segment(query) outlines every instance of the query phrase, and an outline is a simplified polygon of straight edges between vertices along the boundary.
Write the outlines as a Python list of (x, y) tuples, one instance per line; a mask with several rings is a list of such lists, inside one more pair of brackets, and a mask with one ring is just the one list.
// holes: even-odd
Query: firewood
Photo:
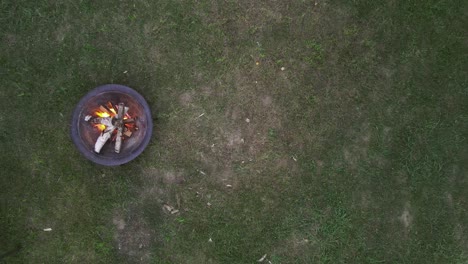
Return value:
[(124, 124), (131, 123), (135, 122), (135, 119), (134, 118), (130, 118), (128, 119), (124, 119), (123, 122)]
[(117, 114), (116, 112), (116, 108), (117, 110), (116, 106), (115, 106), (110, 102), (108, 102), (105, 106), (112, 114), (116, 115)]
[(100, 111), (106, 113), (110, 115), (111, 114), (109, 110), (107, 108), (102, 105), (100, 105), (99, 108)]
[(121, 121), (125, 115), (128, 110), (128, 107), (125, 107), (123, 102), (118, 104), (117, 121), (118, 122), (117, 129), (117, 134), (115, 144), (115, 151), (116, 153), (120, 153), (122, 141), (123, 121)]
[(94, 118), (93, 121), (95, 123), (105, 125), (107, 127), (113, 127), (112, 118), (110, 117), (104, 117), (102, 118)]
[(132, 133), (132, 131), (130, 129), (126, 128), (125, 132), (122, 134), (128, 137), (131, 137)]
[(113, 125), (112, 127), (106, 127), (106, 131), (105, 129), (98, 138), (95, 144), (94, 150), (96, 153), (100, 153), (101, 150), (104, 145), (109, 139), (111, 136), (114, 129)]
[[(129, 124), (128, 126), (132, 126), (134, 130), (139, 129), (130, 124), (135, 122), (135, 119), (130, 117), (127, 113), (129, 111), (129, 107), (126, 107), (124, 103), (120, 103), (115, 106), (110, 102), (105, 105), (100, 105), (99, 109), (101, 112), (109, 114), (109, 117), (93, 117), (89, 115), (85, 117), (85, 121), (87, 121), (96, 124), (104, 125), (105, 128), (97, 139), (94, 148), (95, 153), (100, 153), (101, 149), (111, 137), (113, 142), (115, 139), (115, 144), (114, 149), (116, 153), (120, 153), (122, 145), (123, 136), (130, 137), (133, 133), (130, 128), (126, 128), (125, 124)], [(128, 117), (128, 120), (123, 118)]]
[(117, 132), (115, 143), (115, 151), (116, 153), (120, 153), (122, 141), (122, 130), (123, 129), (119, 128), (118, 127)]
[(112, 134), (115, 129), (114, 125), (112, 123), (112, 118), (110, 117), (105, 117), (103, 118), (96, 118), (92, 119), (92, 122), (97, 124), (101, 124), (105, 126), (106, 127), (105, 129), (98, 138), (95, 144), (95, 145), (94, 149), (96, 153), (100, 153), (101, 150), (104, 145), (109, 139), (112, 135)]

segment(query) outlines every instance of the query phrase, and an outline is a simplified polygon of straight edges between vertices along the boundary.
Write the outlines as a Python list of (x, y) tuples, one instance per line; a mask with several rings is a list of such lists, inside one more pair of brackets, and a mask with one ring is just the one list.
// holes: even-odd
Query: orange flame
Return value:
[(94, 125), (98, 130), (103, 131), (105, 130), (106, 126), (102, 124), (94, 124)]
[[(110, 112), (103, 110), (106, 108), (101, 106), (99, 109), (94, 112), (94, 115), (101, 118), (114, 117), (112, 116), (118, 115), (113, 107), (112, 103), (108, 102), (106, 105), (108, 110), (111, 112), (109, 113)], [(102, 124), (94, 124), (94, 128), (95, 126), (98, 130), (103, 131), (106, 129), (106, 126)]]
[(108, 102), (107, 105), (108, 109), (115, 115), (117, 115), (117, 113), (112, 104), (113, 103)]
[[(111, 102), (107, 102), (109, 103), (105, 104), (106, 107), (102, 107), (102, 106), (97, 110), (94, 112), (94, 116), (96, 116), (102, 118), (112, 117), (117, 115), (117, 112), (114, 106)], [(100, 131), (104, 131), (106, 128), (106, 126), (102, 124), (92, 124)], [(126, 113), (123, 119), (128, 119), (133, 118), (127, 113)], [(133, 128), (135, 124), (126, 124), (124, 125), (128, 128)], [(107, 111), (104, 110), (109, 110)]]
[(104, 112), (96, 111), (95, 114), (99, 117), (103, 118), (108, 117), (110, 117), (110, 114), (106, 112)]

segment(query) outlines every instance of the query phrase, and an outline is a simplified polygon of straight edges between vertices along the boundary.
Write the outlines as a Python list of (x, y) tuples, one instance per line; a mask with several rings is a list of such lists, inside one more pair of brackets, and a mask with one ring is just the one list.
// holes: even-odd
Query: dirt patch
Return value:
[(116, 228), (116, 231), (114, 235), (114, 239), (118, 252), (125, 259), (141, 263), (150, 263), (151, 252), (150, 248), (153, 235), (153, 231), (149, 228), (140, 212), (135, 209), (131, 209), (126, 216), (121, 212), (116, 212), (112, 220)]
[(366, 209), (368, 209), (372, 202), (372, 195), (370, 191), (367, 190), (361, 193), (361, 200), (360, 205), (361, 203), (361, 208), (365, 210)]
[(205, 85), (200, 88), (201, 92), (202, 95), (205, 96), (210, 96), (213, 92), (213, 88), (207, 85)]
[(271, 105), (273, 101), (271, 96), (267, 96), (269, 95), (262, 97), (261, 101), (262, 101), (263, 106), (267, 107)]
[(117, 230), (121, 230), (125, 229), (125, 225), (126, 225), (125, 221), (120, 215), (113, 217), (113, 224), (116, 226)]
[(174, 170), (166, 170), (160, 169), (153, 167), (148, 167), (143, 170), (143, 173), (145, 181), (149, 183), (153, 183), (174, 184), (180, 184), (184, 182), (185, 181), (184, 172), (181, 170), (178, 171)]
[(350, 132), (351, 144), (344, 147), (343, 151), (343, 155), (344, 159), (349, 166), (353, 169), (357, 168), (360, 161), (368, 157), (368, 152), (369, 146), (371, 139), (371, 132), (368, 123), (364, 123), (358, 130), (354, 130)]
[(295, 159), (294, 157), (284, 156), (277, 159), (276, 158), (275, 165), (276, 163), (275, 170), (278, 171), (284, 171), (290, 173), (294, 173), (298, 171), (299, 169), (299, 165), (298, 167), (297, 161), (293, 160)]
[[(270, 85), (261, 81), (263, 77), (254, 69), (242, 69), (238, 68), (232, 70), (231, 74), (220, 77), (220, 81), (215, 85), (210, 86), (210, 90), (204, 95), (208, 101), (217, 100), (223, 102), (224, 113), (220, 115), (211, 113), (219, 113), (219, 108), (214, 109), (212, 105), (204, 105), (207, 116), (196, 121), (213, 135), (209, 138), (201, 139), (197, 145), (191, 144), (203, 154), (202, 163), (214, 172), (223, 171), (228, 168), (248, 166), (245, 164), (236, 164), (240, 162), (251, 160), (258, 163), (273, 162), (273, 158), (267, 160), (262, 158), (271, 155), (271, 146), (274, 140), (278, 140), (282, 125), (283, 111), (275, 102), (273, 98), (269, 93), (271, 89)], [(226, 84), (230, 85), (232, 91), (229, 95), (225, 94), (225, 88), (223, 88)], [(193, 124), (189, 124), (185, 130), (193, 130)], [(276, 165), (272, 163), (270, 167)]]
[(234, 121), (240, 120), (242, 117), (242, 113), (240, 108), (236, 106), (231, 109), (228, 109), (226, 112), (226, 117), (232, 119)]
[(65, 25), (61, 25), (60, 28), (59, 26), (55, 32), (55, 38), (58, 43), (59, 43), (63, 42), (65, 38), (70, 31), (71, 27), (71, 26), (67, 24)]
[(191, 105), (194, 99), (194, 95), (195, 95), (193, 91), (189, 91), (184, 93), (179, 96), (179, 102), (182, 106), (187, 107)]
[(152, 63), (155, 63), (165, 65), (165, 60), (162, 59), (162, 55), (160, 50), (158, 47), (152, 46), (154, 47), (149, 48), (148, 55), (148, 57)]
[(229, 148), (239, 148), (237, 147), (245, 142), (240, 131), (234, 131), (232, 132), (228, 132), (226, 135), (226, 146)]
[(149, 37), (153, 35), (158, 32), (159, 29), (157, 24), (153, 22), (149, 22), (151, 23), (145, 23), (143, 27), (143, 32), (145, 36)]
[(179, 171), (174, 171), (170, 170), (168, 171), (162, 171), (161, 174), (162, 180), (164, 184), (180, 184), (186, 181), (183, 175), (183, 172)]
[[(183, 170), (161, 169), (154, 167), (144, 168), (142, 172), (143, 187), (140, 191), (139, 202), (129, 205), (128, 209), (115, 212), (113, 217), (112, 222), (115, 227), (114, 242), (117, 249), (122, 258), (129, 262), (147, 263), (151, 263), (151, 247), (161, 239), (157, 237), (157, 231), (146, 221), (158, 221), (157, 217), (165, 204), (169, 204), (180, 209), (180, 196), (174, 192), (174, 185), (184, 184), (185, 180), (185, 174)], [(146, 208), (144, 204), (151, 204), (150, 209)], [(147, 210), (151, 210), (151, 218), (147, 214)]]
[(236, 19), (228, 20), (223, 23), (224, 31), (229, 33), (228, 36), (231, 36), (230, 40), (234, 43), (238, 43), (238, 41), (242, 40), (242, 36), (244, 36), (255, 33), (259, 33), (268, 29), (272, 24), (284, 22), (286, 17), (282, 14), (287, 10), (287, 3), (278, 2), (274, 5), (257, 1), (237, 1), (230, 4), (230, 9), (225, 9), (216, 4), (212, 3), (211, 8), (208, 12), (198, 13), (199, 15), (207, 25), (219, 22), (225, 20), (226, 15), (224, 10), (230, 10), (227, 12), (232, 12), (232, 10), (239, 10), (241, 15)]
[(176, 185), (183, 184), (186, 180), (184, 172), (181, 170), (165, 170), (152, 167), (144, 168), (143, 172), (144, 188), (140, 192), (140, 198), (143, 200), (149, 199), (150, 200), (156, 201), (162, 205), (164, 203), (170, 201), (170, 191), (172, 190), (171, 186)]

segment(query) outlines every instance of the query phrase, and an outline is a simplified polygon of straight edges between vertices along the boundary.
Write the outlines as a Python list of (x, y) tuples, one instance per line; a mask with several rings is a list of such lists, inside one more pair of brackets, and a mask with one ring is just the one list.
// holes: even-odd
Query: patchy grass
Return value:
[[(467, 218), (467, 152), (468, 96), (466, 70), (466, 4), (461, 1), (355, 1), (227, 1), (126, 1), (122, 2), (64, 1), (60, 2), (0, 1), (1, 41), (0, 139), (2, 143), (1, 162), (0, 254), (6, 263), (253, 263), (266, 254), (265, 262), (278, 263), (464, 263), (468, 261)], [(88, 90), (105, 83), (120, 83), (134, 88), (144, 95), (152, 108), (155, 124), (153, 140), (143, 154), (131, 163), (113, 168), (101, 167), (90, 163), (77, 153), (69, 137), (70, 116), (74, 106)], [(174, 207), (179, 213), (171, 214), (163, 209), (164, 204)]]

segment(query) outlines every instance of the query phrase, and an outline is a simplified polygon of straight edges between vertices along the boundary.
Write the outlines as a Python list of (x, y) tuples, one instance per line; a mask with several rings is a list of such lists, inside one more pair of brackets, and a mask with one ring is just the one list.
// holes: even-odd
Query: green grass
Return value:
[[(1, 258), (7, 263), (254, 263), (265, 254), (271, 263), (468, 263), (467, 163), (468, 93), (465, 2), (460, 1), (253, 1), (98, 1), (0, 1), (1, 42), (0, 137), (1, 146), (0, 179), (0, 255), (21, 245), (21, 249)], [(92, 164), (76, 152), (69, 135), (71, 112), (81, 97), (94, 87), (106, 83), (119, 83), (135, 88), (147, 99), (155, 119), (154, 134), (149, 146), (137, 159), (123, 166), (108, 168)], [(173, 215), (163, 211), (164, 203), (173, 206), (181, 212)]]

